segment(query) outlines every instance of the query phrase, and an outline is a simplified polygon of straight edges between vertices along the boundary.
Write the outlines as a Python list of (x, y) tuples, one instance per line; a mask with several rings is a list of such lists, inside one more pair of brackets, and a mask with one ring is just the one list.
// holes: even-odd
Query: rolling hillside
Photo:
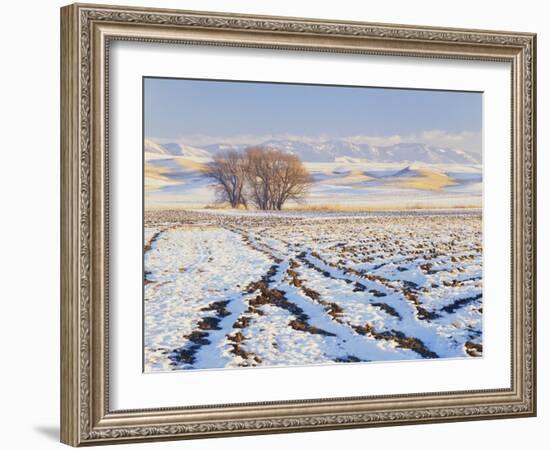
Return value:
[[(329, 207), (374, 208), (479, 207), (481, 203), (482, 183), (482, 172), (480, 163), (475, 155), (458, 150), (440, 149), (421, 144), (401, 144), (389, 147), (374, 148), (330, 141), (325, 146), (289, 141), (273, 141), (265, 144), (299, 155), (312, 175), (314, 182), (305, 204), (287, 206), (303, 208), (325, 206)], [(215, 146), (198, 147), (179, 144), (161, 144), (146, 138), (144, 145), (145, 155), (144, 180), (147, 208), (202, 208), (215, 202), (214, 194), (207, 181), (201, 174), (201, 167), (216, 154), (231, 149), (241, 149), (245, 147)]]

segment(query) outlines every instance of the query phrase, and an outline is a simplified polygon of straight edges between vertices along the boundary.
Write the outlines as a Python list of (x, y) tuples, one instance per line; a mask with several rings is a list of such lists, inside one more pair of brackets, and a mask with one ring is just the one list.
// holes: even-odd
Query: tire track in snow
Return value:
[[(427, 354), (436, 354), (442, 357), (455, 356), (448, 347), (445, 337), (439, 334), (437, 329), (438, 325), (432, 322), (442, 317), (442, 313), (451, 313), (482, 298), (482, 294), (475, 295), (451, 300), (450, 304), (441, 308), (437, 311), (428, 311), (418, 299), (420, 289), (415, 283), (405, 280), (395, 281), (387, 280), (380, 276), (363, 273), (349, 268), (341, 269), (328, 264), (322, 260), (319, 256), (308, 250), (301, 259), (307, 261), (317, 271), (327, 277), (352, 282), (362, 290), (367, 290), (373, 286), (371, 283), (378, 284), (381, 291), (387, 295), (383, 298), (403, 319), (402, 330), (390, 330), (396, 335), (405, 331), (406, 335), (421, 341), (431, 343), (421, 352)], [(405, 287), (401, 289), (399, 285), (404, 283)], [(471, 355), (467, 345), (465, 350)], [(387, 339), (387, 334), (382, 338)], [(402, 335), (397, 337), (401, 339)]]
[[(413, 295), (414, 283), (402, 282), (407, 286), (404, 293), (411, 293), (410, 299), (405, 296), (400, 286), (395, 286), (396, 283), (378, 276), (369, 274), (364, 274), (348, 269), (343, 270), (328, 264), (315, 252), (301, 248), (297, 250), (291, 247), (297, 259), (307, 264), (309, 269), (313, 269), (327, 278), (344, 282), (353, 286), (353, 292), (368, 292), (377, 297), (383, 298), (384, 302), (368, 302), (372, 306), (378, 307), (387, 314), (398, 317), (401, 322), (399, 329), (388, 328), (378, 331), (368, 324), (357, 326), (350, 323), (346, 324), (358, 333), (371, 336), (376, 339), (393, 341), (416, 352), (424, 357), (433, 358), (445, 355), (451, 356), (444, 337), (438, 334), (437, 329), (430, 324), (428, 319), (432, 320), (438, 318), (438, 314), (427, 311)], [(256, 245), (264, 245), (264, 252), (266, 246), (256, 237), (252, 238), (248, 236), (249, 241), (255, 241)], [(275, 252), (276, 257), (280, 259), (284, 257), (270, 246), (269, 250)]]
[[(167, 229), (161, 229), (154, 233), (145, 246), (144, 244), (143, 256), (144, 262), (147, 255), (147, 253), (151, 251), (156, 242), (159, 238)], [(143, 274), (143, 281), (144, 285), (151, 284), (149, 283), (154, 283), (154, 280), (150, 280), (149, 277), (152, 273), (144, 269)]]
[[(428, 349), (426, 345), (420, 340), (416, 338), (408, 336), (401, 332), (391, 328), (384, 331), (376, 331), (375, 327), (369, 321), (364, 325), (354, 325), (352, 322), (343, 320), (341, 316), (343, 311), (339, 305), (322, 300), (321, 296), (318, 292), (304, 286), (304, 280), (298, 278), (297, 274), (291, 274), (293, 277), (293, 284), (299, 286), (307, 296), (326, 306), (330, 306), (332, 311), (339, 311), (336, 313), (330, 314), (335, 321), (348, 325), (359, 334), (366, 335), (375, 339), (389, 341), (395, 343), (397, 347), (410, 349), (425, 358), (438, 358), (437, 354)], [(396, 317), (401, 321), (401, 317), (397, 311), (385, 303), (368, 303), (372, 306), (378, 306), (388, 315)]]
[(233, 363), (237, 356), (231, 352), (231, 343), (227, 338), (234, 323), (247, 306), (247, 296), (243, 295), (241, 283), (246, 284), (255, 279), (266, 267), (268, 260), (243, 244), (240, 237), (220, 227), (179, 227), (171, 230), (171, 235), (158, 240), (153, 253), (149, 255), (148, 266), (162, 286), (157, 290), (152, 289), (153, 285), (147, 286), (145, 308), (145, 354), (146, 368), (150, 370), (164, 370), (225, 367)]
[[(271, 254), (274, 259), (280, 262), (277, 272), (272, 277), (272, 282), (279, 289), (294, 303), (309, 316), (308, 322), (313, 326), (334, 335), (339, 342), (343, 355), (332, 355), (332, 360), (337, 362), (346, 361), (396, 360), (406, 358), (411, 359), (411, 355), (406, 356), (411, 347), (399, 347), (390, 349), (383, 349), (378, 345), (376, 336), (371, 333), (359, 333), (351, 325), (336, 319), (335, 315), (328, 314), (327, 303), (320, 302), (310, 297), (299, 288), (285, 282), (284, 277), (291, 268), (291, 258), (280, 253), (272, 247), (264, 244), (255, 236), (237, 228), (232, 228), (245, 238), (247, 243), (260, 252)], [(436, 353), (426, 350), (421, 356), (437, 357)], [(397, 339), (384, 339), (388, 341), (397, 342)]]
[[(309, 258), (313, 268), (303, 266), (305, 286), (312, 295), (313, 288), (321, 295), (317, 300), (335, 300), (353, 314), (344, 316), (346, 322), (357, 327), (356, 333), (364, 332), (374, 339), (378, 336), (381, 346), (386, 345), (387, 331), (411, 334), (395, 321), (401, 317), (399, 310), (390, 306), (394, 301), (413, 311), (414, 326), (432, 328), (446, 342), (449, 352), (442, 357), (478, 356), (482, 354), (481, 328), (479, 322), (482, 311), (481, 297), (474, 298), (479, 293), (481, 272), (479, 259), (481, 248), (473, 248), (478, 237), (471, 234), (477, 224), (458, 225), (458, 236), (462, 238), (457, 247), (445, 232), (458, 224), (445, 222), (435, 224), (443, 228), (441, 239), (432, 240), (433, 222), (422, 221), (418, 229), (429, 237), (418, 236), (416, 222), (403, 217), (397, 224), (376, 218), (365, 223), (361, 220), (332, 222), (329, 227), (316, 226), (302, 229), (295, 218), (261, 217), (243, 217), (239, 214), (218, 217), (213, 213), (184, 212), (173, 217), (164, 213), (155, 221), (161, 226), (171, 221), (175, 224), (194, 227), (198, 225), (220, 226), (228, 229), (239, 226), (244, 237), (251, 231), (258, 242), (255, 249), (268, 259), (268, 266), (252, 278), (257, 279), (274, 262), (274, 258), (289, 259), (304, 250), (314, 250), (304, 256)], [(309, 333), (299, 333), (287, 326), (292, 318), (290, 311), (266, 304), (260, 306), (265, 315), (257, 321), (245, 313), (237, 318), (224, 342), (225, 350), (232, 342), (237, 353), (244, 348), (258, 350), (262, 355), (262, 345), (269, 344), (269, 337), (282, 330), (289, 345), (281, 345), (281, 351), (304, 344), (308, 349), (310, 342), (319, 343), (320, 336)], [(403, 288), (408, 289), (424, 309), (442, 316), (431, 320), (419, 319), (419, 311), (412, 298), (408, 299), (403, 296)], [(283, 352), (278, 360), (266, 360), (266, 364), (314, 364), (319, 361), (313, 352), (310, 360), (286, 359)], [(318, 262), (340, 270), (349, 280), (339, 284), (332, 278), (333, 272), (326, 279)], [(203, 284), (204, 300), (219, 300), (218, 295), (206, 291), (212, 284), (208, 277), (190, 281), (192, 285)], [(327, 245), (336, 242), (349, 243), (347, 256), (330, 250)], [(179, 289), (177, 283), (160, 287), (159, 299), (172, 295), (170, 291)], [(193, 270), (187, 269), (199, 278), (203, 266), (215, 276), (217, 276), (205, 259)], [(353, 306), (350, 311), (346, 302), (353, 297), (353, 304), (358, 305), (362, 296), (368, 309)], [(248, 361), (249, 355), (239, 356), (232, 353), (232, 359), (226, 367), (233, 366), (243, 358)], [(376, 310), (377, 322), (373, 322), (374, 328), (367, 331), (371, 311)], [(437, 247), (434, 252), (418, 248), (418, 243), (425, 245), (431, 243)], [(296, 293), (311, 302), (315, 301), (303, 288)], [(315, 250), (324, 255), (326, 249), (328, 261), (316, 260)], [(193, 316), (206, 304), (199, 304), (188, 312)], [(334, 360), (357, 361), (353, 355)], [(435, 352), (439, 343), (426, 342)], [(293, 283), (286, 271), (283, 283)], [(330, 319), (330, 309), (324, 304), (326, 318)], [(241, 258), (249, 258), (250, 251), (242, 251)], [(247, 344), (255, 344), (247, 348), (243, 333), (251, 339)], [(418, 267), (426, 263), (435, 263), (434, 267)], [(449, 257), (433, 256), (442, 252)], [(207, 314), (218, 315), (214, 309)], [(163, 327), (157, 327), (159, 332), (163, 333)], [(410, 280), (417, 285), (404, 283)], [(335, 338), (322, 337), (326, 341)], [(188, 336), (193, 330), (186, 329)], [(302, 356), (309, 354), (303, 349)], [(384, 314), (392, 319), (386, 321)], [(242, 276), (249, 272), (243, 269)], [(199, 250), (188, 250), (193, 254)], [(342, 289), (337, 288), (346, 282)]]

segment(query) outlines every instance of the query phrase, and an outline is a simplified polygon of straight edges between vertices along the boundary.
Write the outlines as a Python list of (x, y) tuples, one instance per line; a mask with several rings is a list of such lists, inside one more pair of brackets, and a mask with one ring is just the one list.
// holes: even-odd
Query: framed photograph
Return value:
[(69, 445), (84, 445), (530, 416), (536, 415), (535, 286), (535, 145), (536, 35), (529, 33), (457, 29), (75, 4), (61, 9), (62, 318), (61, 341), (61, 441)]

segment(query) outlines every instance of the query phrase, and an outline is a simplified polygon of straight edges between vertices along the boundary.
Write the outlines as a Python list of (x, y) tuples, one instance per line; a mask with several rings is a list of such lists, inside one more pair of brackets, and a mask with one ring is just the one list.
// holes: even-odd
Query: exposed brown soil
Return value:
[(383, 297), (387, 296), (387, 294), (383, 292), (379, 291), (375, 289), (370, 289), (368, 292), (372, 294), (376, 297)]
[[(303, 280), (299, 279), (297, 271), (291, 270), (287, 270), (287, 272), (291, 277), (291, 284), (302, 289), (305, 294), (311, 298), (316, 300), (327, 308), (328, 313), (335, 319), (338, 319), (343, 311), (341, 307), (337, 304), (320, 300), (320, 294), (303, 286)], [(401, 320), (401, 317), (397, 311), (386, 303), (377, 302), (375, 303), (369, 303), (373, 306), (378, 307), (387, 313)], [(304, 252), (297, 256), (309, 268), (321, 270), (314, 265), (305, 258), (306, 253)], [(364, 284), (355, 281), (353, 292), (363, 292), (368, 290)], [(388, 295), (380, 291), (373, 289), (367, 291), (372, 294), (376, 297), (383, 297)], [(354, 282), (348, 279), (344, 280), (350, 284)], [(430, 314), (424, 310), (424, 315)], [(311, 290), (315, 295), (310, 295)], [(317, 259), (321, 258), (316, 254)], [(315, 256), (314, 251), (311, 256)], [(336, 278), (331, 276), (331, 278), (336, 279)]]
[(336, 304), (338, 303), (323, 301), (323, 305), (328, 308), (328, 313), (333, 319), (338, 320), (339, 320), (341, 315), (343, 312), (343, 310), (340, 305)]
[[(301, 253), (297, 255), (297, 257), (301, 262), (303, 264), (307, 267), (311, 269), (315, 270), (320, 273), (327, 278), (333, 278), (329, 272), (320, 268), (306, 259), (307, 252), (301, 252)], [(318, 254), (314, 252), (313, 251), (312, 255), (315, 253), (318, 257)], [(321, 262), (323, 262), (322, 259)], [(321, 258), (316, 258), (319, 259)]]
[[(239, 356), (245, 360), (238, 365), (242, 367), (247, 367), (251, 366), (253, 367), (262, 362), (262, 359), (257, 355), (251, 352), (245, 351), (240, 345), (236, 344), (232, 344), (232, 348), (230, 352), (237, 356)], [(250, 360), (255, 361), (250, 363)]]
[[(312, 320), (298, 304), (294, 303), (288, 285), (293, 286), (299, 294), (322, 306), (336, 322), (351, 327), (358, 333), (383, 341), (392, 341), (394, 346), (409, 349), (426, 358), (439, 357), (420, 340), (398, 331), (400, 325), (382, 325), (376, 330), (372, 321), (363, 326), (355, 326), (345, 320), (342, 305), (324, 300), (330, 298), (331, 292), (323, 288), (318, 288), (310, 281), (311, 269), (328, 278), (343, 281), (348, 284), (349, 292), (355, 291), (354, 300), (364, 297), (365, 302), (398, 320), (402, 319), (392, 300), (406, 301), (414, 310), (417, 319), (431, 321), (468, 306), (481, 315), (483, 311), (479, 301), (481, 295), (449, 300), (451, 304), (433, 309), (424, 299), (431, 289), (439, 289), (438, 295), (446, 295), (445, 289), (455, 297), (459, 287), (472, 285), (473, 290), (478, 288), (480, 277), (466, 278), (470, 269), (468, 261), (477, 260), (482, 250), (480, 246), (473, 248), (460, 232), (446, 235), (443, 240), (429, 231), (416, 233), (411, 226), (400, 234), (393, 235), (393, 229), (385, 229), (386, 218), (372, 217), (354, 238), (351, 246), (347, 241), (347, 231), (338, 230), (339, 218), (329, 224), (340, 234), (342, 241), (327, 239), (319, 233), (296, 237), (296, 219), (281, 217), (245, 217), (227, 218), (208, 215), (204, 219), (209, 225), (213, 223), (239, 233), (248, 246), (270, 258), (273, 265), (262, 278), (246, 286), (240, 286), (249, 308), (234, 321), (233, 328), (226, 338), (232, 352), (243, 357), (246, 366), (257, 364), (256, 355), (246, 350), (247, 328), (255, 321), (255, 314), (261, 315), (268, 314), (269, 309), (260, 306), (268, 304), (285, 309), (293, 315), (287, 324), (293, 329), (312, 334), (328, 333), (311, 325)], [(220, 321), (229, 315), (228, 302), (218, 301), (204, 307), (202, 311), (211, 311), (212, 317), (204, 318), (196, 324), (193, 331), (186, 336), (185, 348), (170, 353), (182, 361), (194, 362), (194, 354), (201, 346), (210, 344), (209, 333), (220, 328)], [(424, 287), (389, 277), (376, 275), (376, 270), (390, 263), (394, 265), (392, 270), (403, 272), (410, 270), (409, 263), (429, 276), (443, 271), (449, 274), (446, 280), (435, 278)], [(468, 340), (464, 345), (464, 352), (471, 356), (482, 356), (482, 345), (477, 343), (481, 333), (475, 326), (468, 330)], [(166, 223), (194, 223), (197, 219), (179, 211), (162, 212), (171, 220), (151, 221), (157, 226), (169, 227)], [(288, 260), (288, 270), (281, 286), (274, 286), (279, 279), (283, 255), (295, 254), (296, 249), (309, 250)], [(338, 354), (337, 362), (355, 362), (359, 360), (355, 355)], [(144, 272), (144, 285), (158, 286), (150, 272)], [(144, 251), (154, 250), (158, 231), (144, 247)], [(288, 237), (287, 241), (271, 231), (275, 224), (283, 230), (282, 235)], [(279, 240), (273, 247), (263, 241), (264, 237)], [(310, 242), (319, 243), (317, 253), (309, 248)], [(353, 267), (365, 267), (365, 263), (369, 263), (368, 270)], [(306, 222), (303, 227), (316, 228)], [(277, 343), (273, 341), (269, 343), (276, 349)], [(397, 322), (393, 318), (388, 324)]]
[(220, 330), (219, 323), (222, 319), (230, 314), (226, 307), (230, 301), (216, 301), (201, 309), (203, 311), (216, 311), (217, 317), (206, 317), (201, 319), (197, 324), (195, 330), (188, 334), (183, 336), (188, 342), (180, 348), (172, 351), (169, 355), (174, 364), (181, 363), (194, 364), (196, 361), (195, 353), (203, 346), (210, 344), (210, 340), (208, 340), (209, 331), (216, 330)]
[(376, 332), (373, 326), (369, 322), (364, 326), (353, 326), (354, 330), (359, 334), (371, 336), (378, 340), (394, 341), (398, 347), (409, 349), (419, 354), (424, 358), (438, 358), (439, 356), (434, 352), (429, 350), (421, 340), (417, 338), (407, 336), (402, 332), (395, 330), (380, 332)]
[(457, 310), (483, 297), (481, 293), (474, 296), (464, 298), (456, 300), (452, 303), (446, 306), (441, 308), (441, 311), (443, 311), (447, 313), (453, 313)]
[(429, 321), (434, 320), (441, 317), (438, 313), (428, 310), (424, 307), (422, 303), (418, 298), (418, 286), (414, 283), (405, 281), (404, 283), (407, 287), (403, 289), (402, 293), (404, 297), (414, 305), (416, 309), (418, 319), (423, 320)]
[(427, 274), (433, 274), (437, 273), (437, 270), (432, 270), (433, 264), (431, 263), (424, 263), (419, 266), (421, 270), (422, 270)]
[(310, 317), (297, 305), (286, 298), (286, 294), (282, 291), (277, 289), (272, 289), (268, 287), (277, 271), (279, 266), (272, 266), (265, 276), (264, 275), (260, 281), (251, 283), (247, 288), (247, 292), (251, 293), (259, 291), (258, 295), (249, 301), (249, 312), (255, 312), (259, 311), (258, 307), (266, 304), (270, 304), (286, 310), (295, 316), (295, 319), (290, 322), (289, 326), (296, 330), (307, 332), (314, 334), (321, 334), (327, 336), (334, 336), (334, 334), (313, 326), (308, 323)]
[(321, 296), (320, 295), (318, 292), (312, 289), (302, 286), (302, 290), (304, 294), (308, 297), (313, 300), (319, 300)]
[(273, 278), (276, 274), (278, 269), (279, 269), (279, 265), (272, 265), (266, 274), (262, 276), (260, 280), (249, 284), (246, 289), (246, 293), (253, 293), (258, 290), (267, 289), (269, 284), (273, 282)]
[(470, 356), (475, 357), (481, 357), (483, 353), (483, 347), (481, 344), (472, 342), (473, 341), (467, 341), (464, 345), (466, 353)]
[[(321, 299), (321, 294), (313, 289), (309, 288), (304, 285), (304, 281), (300, 278), (298, 273), (294, 270), (288, 268), (287, 273), (290, 277), (290, 284), (300, 289), (306, 296), (320, 304), (324, 306), (328, 314), (334, 319), (339, 321), (340, 316), (343, 310), (337, 303), (325, 301)], [(295, 263), (295, 268), (301, 267), (299, 263)]]
[[(159, 231), (153, 234), (153, 235), (144, 247), (144, 254), (151, 250), (153, 245), (156, 241), (162, 232), (166, 231), (164, 230), (159, 230)], [(143, 282), (145, 286), (146, 285), (150, 284), (155, 282), (154, 281), (147, 278), (151, 275), (151, 271), (144, 270), (144, 278)]]
[(221, 320), (220, 318), (210, 317), (209, 317), (201, 319), (197, 324), (197, 327), (202, 330), (220, 330), (221, 328), (217, 326)]
[(240, 331), (229, 335), (228, 334), (227, 338), (230, 342), (231, 349), (230, 352), (235, 355), (241, 357), (244, 361), (238, 365), (242, 367), (254, 366), (262, 362), (261, 358), (257, 355), (255, 353), (244, 350), (240, 344), (245, 341), (245, 338)]
[(334, 359), (335, 362), (340, 362), (338, 363), (345, 362), (369, 362), (365, 360), (362, 360), (352, 355), (347, 355), (344, 357), (339, 357)]
[(381, 309), (388, 314), (397, 318), (401, 320), (401, 316), (400, 315), (394, 308), (389, 305), (385, 303), (371, 303), (371, 305), (377, 307)]
[(237, 320), (233, 325), (233, 328), (244, 328), (248, 327), (251, 321), (251, 317), (247, 316), (240, 316)]
[(144, 247), (144, 253), (145, 253), (151, 250), (153, 245), (156, 241), (160, 235), (160, 234), (164, 232), (166, 230), (159, 230), (159, 231), (153, 234), (153, 235), (148, 242)]
[(289, 264), (290, 269), (294, 269), (300, 267), (300, 265), (296, 260), (292, 259), (290, 259)]
[(151, 274), (151, 272), (149, 271), (144, 271), (144, 285), (146, 285), (154, 283), (154, 281), (153, 281), (148, 278)]
[(241, 343), (245, 339), (242, 333), (240, 331), (238, 332), (237, 332), (228, 336), (228, 340), (232, 341), (236, 343)]
[(302, 287), (303, 283), (298, 274), (295, 270), (288, 268), (287, 273), (290, 277), (290, 284), (295, 287), (300, 288)]
[(335, 336), (335, 334), (326, 331), (317, 327), (310, 325), (306, 322), (302, 320), (296, 319), (289, 322), (289, 326), (295, 330), (307, 332), (313, 334), (317, 334), (325, 336)]
[(202, 331), (194, 330), (189, 334), (184, 336), (184, 338), (188, 339), (191, 343), (192, 342), (196, 344), (205, 345), (209, 343), (208, 338), (207, 340), (208, 333)]
[(172, 358), (173, 364), (182, 363), (186, 363), (191, 365), (196, 362), (196, 357), (195, 355), (202, 346), (210, 344), (210, 341), (207, 339), (208, 333), (202, 331), (194, 330), (190, 334), (183, 336), (191, 344), (178, 349), (172, 351), (169, 355), (171, 360)]
[(434, 320), (442, 316), (432, 311), (429, 311), (419, 304), (416, 304), (417, 316), (420, 320), (424, 320), (429, 321)]
[(218, 317), (225, 317), (231, 314), (226, 308), (227, 304), (228, 306), (229, 301), (216, 301), (218, 302), (214, 302), (207, 306), (201, 309), (201, 311), (214, 311), (216, 312)]
[(458, 287), (463, 286), (463, 282), (456, 279), (454, 279), (451, 281), (443, 280), (442, 283), (444, 286), (449, 287)]

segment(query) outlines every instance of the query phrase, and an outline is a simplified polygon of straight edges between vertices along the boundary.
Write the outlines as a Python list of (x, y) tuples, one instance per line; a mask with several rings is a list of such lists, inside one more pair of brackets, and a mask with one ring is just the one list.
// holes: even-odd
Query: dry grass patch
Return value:
[(390, 186), (401, 188), (406, 188), (422, 190), (438, 191), (445, 187), (456, 185), (458, 184), (449, 176), (432, 170), (421, 168), (413, 171), (419, 175), (415, 177), (393, 178), (389, 178), (390, 182), (385, 185)]

